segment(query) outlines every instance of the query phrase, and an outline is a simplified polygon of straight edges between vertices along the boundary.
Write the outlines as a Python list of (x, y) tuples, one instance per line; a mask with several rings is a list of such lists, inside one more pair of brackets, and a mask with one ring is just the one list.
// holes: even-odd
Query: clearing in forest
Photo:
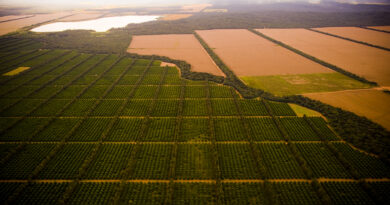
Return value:
[(13, 70), (3, 74), (5, 76), (11, 76), (16, 75), (26, 70), (30, 69), (30, 67), (19, 67)]
[(390, 52), (368, 46), (363, 45), (346, 40), (322, 34), (304, 29), (257, 29), (257, 31), (272, 38), (282, 42), (292, 47), (326, 62), (330, 63), (350, 72), (363, 77), (369, 80), (374, 81), (382, 85), (390, 85), (390, 70), (388, 69), (390, 66)]
[(354, 91), (346, 91), (334, 92), (320, 93), (306, 94), (304, 95), (311, 98), (331, 105), (337, 107), (347, 110), (366, 117), (377, 123), (390, 130), (390, 95), (379, 90), (356, 90)]
[(333, 71), (296, 54), (254, 34), (247, 30), (243, 29), (222, 29), (220, 30), (206, 30), (196, 31), (227, 65), (237, 76), (253, 76), (276, 75), (294, 74), (315, 73), (329, 73)]
[(0, 23), (0, 35), (3, 35), (17, 30), (18, 29), (28, 26), (40, 23), (60, 18), (72, 14), (68, 12), (60, 12), (62, 13), (42, 14), (36, 15), (32, 17), (28, 18), (11, 21)]
[(324, 28), (317, 28), (313, 29), (316, 30), (336, 35), (354, 40), (363, 42), (387, 48), (390, 48), (390, 34), (382, 32), (375, 31), (362, 28), (354, 27), (328, 27)]
[(164, 15), (164, 16), (160, 18), (160, 20), (164, 20), (169, 21), (183, 19), (188, 18), (192, 16), (192, 14), (168, 14)]
[(215, 64), (211, 58), (204, 49), (194, 36), (190, 34), (175, 34), (173, 35), (153, 35), (133, 36), (133, 39), (129, 47), (128, 52), (135, 53), (143, 55), (155, 55), (166, 56), (174, 59), (178, 59), (186, 61), (191, 65), (191, 70), (197, 72), (207, 72), (216, 75), (223, 76), (222, 72)]

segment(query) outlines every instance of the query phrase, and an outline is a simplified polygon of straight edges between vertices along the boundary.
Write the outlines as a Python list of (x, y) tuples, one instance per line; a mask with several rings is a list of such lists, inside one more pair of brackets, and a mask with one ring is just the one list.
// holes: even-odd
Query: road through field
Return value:
[(326, 35), (304, 29), (257, 29), (257, 31), (272, 38), (282, 42), (292, 47), (319, 59), (335, 65), (343, 69), (372, 81), (376, 82), (383, 86), (390, 85), (390, 52), (383, 50), (345, 40), (339, 38)]

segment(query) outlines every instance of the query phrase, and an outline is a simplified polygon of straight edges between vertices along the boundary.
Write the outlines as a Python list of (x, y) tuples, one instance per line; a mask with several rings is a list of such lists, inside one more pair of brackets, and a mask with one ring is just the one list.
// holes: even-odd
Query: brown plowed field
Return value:
[(333, 71), (296, 54), (244, 29), (223, 29), (221, 30), (208, 30), (196, 31), (226, 64), (239, 76), (255, 76), (274, 75), (297, 74), (320, 73), (333, 72)]
[(376, 48), (371, 47), (334, 37), (303, 29), (258, 29), (256, 30), (268, 36), (315, 57), (322, 60), (335, 65), (345, 70), (363, 77), (369, 80), (374, 81), (382, 85), (390, 85), (390, 52)]
[(18, 29), (28, 26), (56, 19), (72, 14), (67, 12), (61, 12), (63, 13), (43, 14), (39, 14), (29, 18), (22, 19), (10, 21), (8, 22), (0, 23), (0, 35), (3, 35), (17, 30)]
[(155, 35), (133, 36), (133, 39), (129, 47), (128, 52), (135, 53), (143, 55), (155, 55), (166, 56), (175, 59), (183, 60), (189, 63), (192, 67), (192, 71), (201, 72), (206, 72), (217, 75), (223, 76), (222, 71), (216, 66), (214, 62), (204, 49), (202, 46), (192, 34), (174, 34), (172, 35)]
[(7, 16), (1, 16), (0, 18), (0, 22), (14, 20), (22, 18), (32, 17), (34, 15), (11, 15)]
[(331, 105), (337, 107), (353, 112), (359, 115), (364, 116), (390, 130), (390, 95), (383, 92), (379, 90), (350, 90), (348, 91), (341, 91), (335, 92), (321, 93), (303, 94), (306, 96), (313, 99), (318, 100)]
[(379, 29), (378, 30), (386, 31), (390, 32), (390, 26), (374, 26), (370, 27), (367, 28)]
[(375, 45), (381, 46), (386, 48), (390, 48), (390, 34), (382, 32), (375, 31), (362, 28), (354, 27), (328, 27), (324, 28), (315, 28), (315, 31), (316, 30), (344, 37), (358, 41), (360, 41)]

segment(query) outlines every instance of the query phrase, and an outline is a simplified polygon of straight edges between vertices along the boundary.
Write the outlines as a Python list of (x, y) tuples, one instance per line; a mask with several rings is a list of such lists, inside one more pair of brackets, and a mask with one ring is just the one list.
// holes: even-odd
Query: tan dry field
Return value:
[(192, 16), (192, 14), (167, 14), (165, 15), (161, 18), (159, 19), (162, 20), (169, 21), (183, 19), (188, 18)]
[(62, 13), (44, 14), (40, 14), (29, 18), (17, 20), (1, 23), (0, 24), (0, 35), (3, 35), (17, 30), (24, 27), (36, 24), (45, 22), (63, 17), (72, 14), (68, 12), (60, 12)]
[(105, 14), (103, 13), (78, 13), (71, 16), (64, 18), (63, 18), (59, 21), (63, 22), (72, 21), (77, 21), (90, 20), (99, 18), (103, 16)]
[(343, 69), (385, 86), (390, 84), (390, 52), (376, 48), (371, 47), (334, 37), (303, 29), (258, 29), (256, 30), (268, 36), (315, 57), (322, 60), (335, 65)]
[(354, 90), (320, 93), (305, 94), (303, 95), (313, 99), (318, 100), (327, 104), (347, 110), (355, 113), (358, 115), (364, 116), (381, 125), (390, 131), (390, 94), (385, 93), (382, 91), (373, 89), (371, 90)]
[(390, 26), (371, 26), (373, 27), (369, 27), (367, 28), (371, 28), (379, 30), (386, 31), (390, 32)]
[(335, 72), (327, 68), (296, 54), (269, 41), (245, 29), (221, 29), (219, 30), (201, 30), (196, 31), (216, 53), (233, 71), (237, 76), (256, 76), (275, 75), (298, 74), (321, 73)]
[(175, 34), (171, 35), (153, 35), (133, 36), (133, 39), (127, 51), (133, 53), (144, 55), (155, 55), (166, 56), (174, 59), (183, 60), (187, 62), (192, 66), (191, 70), (198, 72), (207, 72), (215, 75), (224, 76), (223, 72), (220, 70), (195, 37), (191, 34)]
[(190, 12), (195, 13), (199, 12), (208, 7), (212, 6), (212, 4), (195, 4), (191, 5), (186, 5), (181, 7), (181, 12)]
[(7, 21), (17, 19), (31, 17), (34, 15), (10, 15), (8, 16), (4, 16), (0, 17), (0, 22), (5, 21)]
[(354, 27), (327, 27), (325, 28), (313, 28), (316, 30), (348, 38), (358, 41), (360, 41), (375, 45), (381, 46), (386, 48), (390, 48), (390, 34), (382, 32), (375, 31), (362, 28)]

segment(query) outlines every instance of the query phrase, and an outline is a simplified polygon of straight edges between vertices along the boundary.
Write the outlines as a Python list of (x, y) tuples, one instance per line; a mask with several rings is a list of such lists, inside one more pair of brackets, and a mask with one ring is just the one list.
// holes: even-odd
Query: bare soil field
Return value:
[(188, 18), (192, 16), (192, 14), (168, 14), (164, 15), (164, 16), (160, 18), (160, 20), (164, 20), (169, 21), (183, 19)]
[(257, 76), (274, 75), (297, 74), (320, 73), (329, 73), (333, 71), (296, 54), (271, 42), (244, 29), (223, 29), (219, 30), (208, 30), (196, 31), (226, 64), (239, 76)]
[(183, 60), (188, 62), (192, 67), (192, 71), (201, 72), (207, 72), (213, 74), (222, 76), (224, 75), (221, 70), (217, 67), (211, 58), (207, 53), (202, 46), (192, 34), (175, 34), (171, 35), (153, 35), (133, 36), (133, 39), (129, 47), (128, 52), (135, 53), (143, 55), (157, 55), (166, 56), (175, 59)]
[(7, 16), (1, 16), (0, 19), (0, 23), (4, 21), (17, 20), (15, 19), (26, 18), (34, 16), (32, 15), (11, 15)]
[(359, 115), (364, 116), (381, 125), (390, 131), (390, 94), (387, 94), (382, 91), (378, 90), (351, 90), (349, 91), (344, 91), (321, 93), (305, 94), (303, 95), (313, 99), (318, 100), (331, 105), (337, 107), (353, 112)]
[(42, 14), (36, 15), (30, 18), (22, 19), (11, 21), (0, 23), (0, 35), (3, 35), (17, 30), (18, 29), (28, 26), (56, 19), (72, 14), (67, 12), (66, 12), (62, 12), (60, 13), (46, 14)]
[(379, 29), (378, 30), (386, 31), (390, 32), (390, 26), (374, 26), (370, 27), (367, 28)]
[(322, 60), (335, 65), (350, 72), (363, 77), (369, 80), (374, 81), (382, 85), (390, 85), (390, 52), (356, 43), (338, 38), (318, 33), (304, 29), (257, 29), (257, 31), (297, 49)]
[(195, 4), (191, 5), (186, 5), (181, 7), (181, 12), (186, 12), (195, 13), (199, 12), (208, 7), (212, 6), (212, 4)]
[(336, 35), (348, 38), (355, 40), (364, 42), (369, 43), (373, 45), (376, 45), (381, 46), (386, 48), (390, 48), (390, 34), (382, 32), (375, 31), (362, 28), (354, 27), (327, 27), (325, 28), (315, 28), (315, 31), (316, 30)]
[(62, 22), (71, 21), (77, 21), (90, 20), (99, 18), (103, 16), (105, 14), (103, 13), (94, 13), (88, 12), (86, 13), (78, 13), (68, 17), (64, 18), (63, 17), (60, 21)]

